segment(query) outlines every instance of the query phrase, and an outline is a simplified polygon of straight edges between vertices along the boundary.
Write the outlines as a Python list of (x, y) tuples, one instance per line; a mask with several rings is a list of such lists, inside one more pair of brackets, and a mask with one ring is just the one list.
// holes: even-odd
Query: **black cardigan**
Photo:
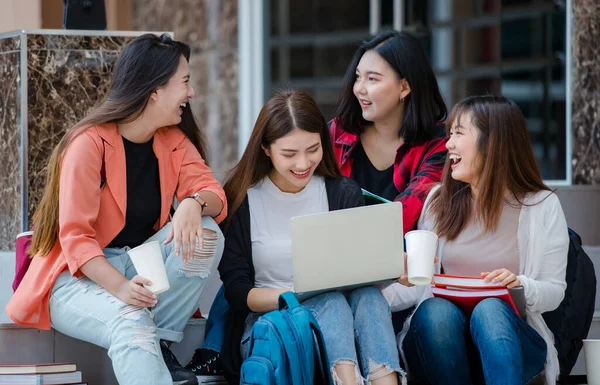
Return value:
[[(225, 245), (221, 261), (218, 267), (221, 279), (224, 284), (224, 293), (230, 307), (227, 320), (224, 342), (221, 352), (221, 356), (227, 381), (231, 384), (239, 385), (239, 372), (242, 361), (240, 346), (246, 318), (250, 311), (247, 304), (247, 298), (250, 291), (254, 286), (255, 274), (252, 255), (249, 206), (247, 195), (243, 202), (233, 215), (225, 235)], [(326, 179), (325, 182), (329, 207), (329, 211), (356, 207), (365, 205), (360, 187), (351, 179), (344, 177), (334, 179)]]

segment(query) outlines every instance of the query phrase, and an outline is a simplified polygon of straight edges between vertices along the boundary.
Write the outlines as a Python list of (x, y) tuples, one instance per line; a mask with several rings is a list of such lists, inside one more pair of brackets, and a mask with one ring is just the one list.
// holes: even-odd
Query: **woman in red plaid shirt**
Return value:
[(343, 175), (352, 178), (364, 189), (389, 200), (402, 202), (404, 209), (403, 217), (405, 233), (413, 229), (419, 217), (430, 188), (440, 180), (447, 152), (445, 145), (446, 141), (443, 122), (447, 114), (446, 106), (440, 94), (436, 78), (422, 49), (415, 38), (405, 32), (387, 31), (360, 46), (346, 72), (337, 110), (337, 117), (330, 122), (330, 130), (336, 156)]

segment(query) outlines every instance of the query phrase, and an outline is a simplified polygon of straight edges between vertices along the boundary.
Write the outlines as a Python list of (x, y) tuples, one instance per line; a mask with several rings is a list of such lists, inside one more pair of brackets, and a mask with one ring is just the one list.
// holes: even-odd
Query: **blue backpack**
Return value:
[(299, 303), (291, 291), (280, 295), (279, 302), (279, 311), (272, 311), (264, 315), (257, 320), (252, 329), (249, 344), (247, 357), (242, 364), (240, 384), (270, 385), (311, 385), (315, 384), (332, 385), (332, 379), (328, 367), (326, 351), (322, 334), (318, 325), (310, 311)]

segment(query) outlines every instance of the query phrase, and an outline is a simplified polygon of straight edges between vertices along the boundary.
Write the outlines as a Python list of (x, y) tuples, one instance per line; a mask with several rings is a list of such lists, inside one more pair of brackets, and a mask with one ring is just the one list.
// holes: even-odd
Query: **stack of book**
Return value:
[(523, 287), (521, 286), (509, 289), (503, 286), (498, 283), (486, 282), (483, 278), (470, 276), (461, 276), (441, 274), (434, 274), (434, 282), (432, 286), (432, 291), (434, 296), (444, 298), (455, 304), (466, 314), (470, 314), (478, 303), (484, 299), (494, 297), (501, 299), (508, 303), (514, 309), (517, 314), (523, 318), (526, 316), (526, 304)]
[(75, 363), (50, 363), (46, 364), (26, 364), (22, 365), (0, 364), (0, 384), (5, 385), (64, 385), (68, 384), (81, 385), (88, 384), (82, 382), (82, 373), (78, 371)]

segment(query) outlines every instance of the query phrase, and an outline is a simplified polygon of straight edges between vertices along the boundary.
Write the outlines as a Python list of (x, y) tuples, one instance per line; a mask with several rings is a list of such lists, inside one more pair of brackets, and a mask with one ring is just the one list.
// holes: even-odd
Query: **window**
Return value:
[(265, 86), (267, 97), (279, 88), (298, 88), (311, 92), (327, 119), (331, 119), (334, 115), (342, 78), (355, 50), (362, 41), (385, 28), (397, 28), (410, 32), (418, 38), (429, 58), (438, 80), (443, 97), (449, 107), (466, 96), (485, 93), (502, 94), (518, 103), (526, 117), (536, 157), (545, 180), (562, 181), (568, 180), (569, 157), (567, 135), (566, 59), (567, 55), (567, 2), (549, 0), (272, 0), (264, 2), (269, 23), (265, 23), (267, 76)]

